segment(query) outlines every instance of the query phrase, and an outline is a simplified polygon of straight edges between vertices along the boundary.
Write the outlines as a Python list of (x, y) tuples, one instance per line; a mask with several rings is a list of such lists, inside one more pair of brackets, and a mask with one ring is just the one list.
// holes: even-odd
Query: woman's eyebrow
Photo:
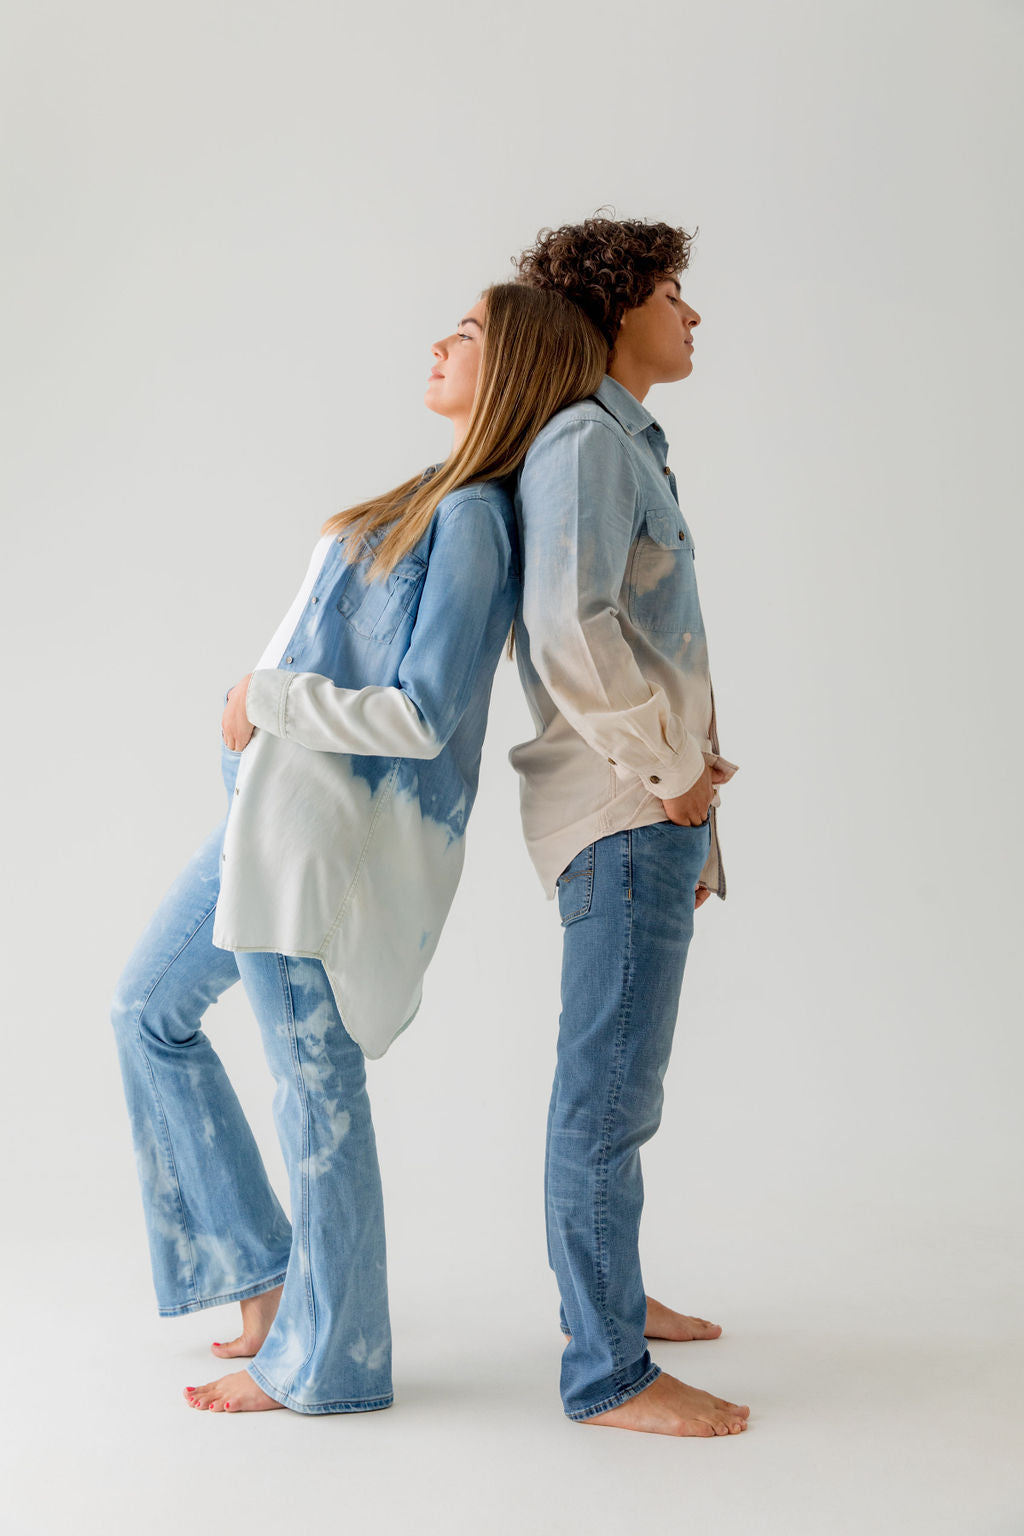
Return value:
[(465, 317), (458, 322), (460, 327), (469, 324), (475, 324), (482, 332), (482, 325), (474, 317)]

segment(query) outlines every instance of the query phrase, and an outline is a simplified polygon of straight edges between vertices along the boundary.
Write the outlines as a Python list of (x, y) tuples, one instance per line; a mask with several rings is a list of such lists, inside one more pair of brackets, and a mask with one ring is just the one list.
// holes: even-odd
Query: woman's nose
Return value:
[(446, 349), (443, 341), (436, 341), (431, 348), (432, 354), (441, 361), (446, 355)]

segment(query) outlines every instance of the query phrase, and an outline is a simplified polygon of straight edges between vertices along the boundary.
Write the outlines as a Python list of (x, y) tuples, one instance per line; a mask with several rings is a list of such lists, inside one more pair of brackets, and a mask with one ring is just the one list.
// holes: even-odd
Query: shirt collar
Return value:
[(594, 391), (595, 396), (630, 436), (634, 436), (653, 425), (658, 426), (655, 419), (628, 389), (607, 373)]

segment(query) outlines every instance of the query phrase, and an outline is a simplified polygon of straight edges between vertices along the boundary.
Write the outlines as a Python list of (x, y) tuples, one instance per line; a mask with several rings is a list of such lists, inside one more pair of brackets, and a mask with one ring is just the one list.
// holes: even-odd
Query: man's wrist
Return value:
[(647, 790), (662, 800), (673, 799), (684, 794), (696, 784), (706, 770), (704, 754), (695, 738), (691, 736), (687, 740), (683, 748), (669, 764), (657, 764), (640, 776)]

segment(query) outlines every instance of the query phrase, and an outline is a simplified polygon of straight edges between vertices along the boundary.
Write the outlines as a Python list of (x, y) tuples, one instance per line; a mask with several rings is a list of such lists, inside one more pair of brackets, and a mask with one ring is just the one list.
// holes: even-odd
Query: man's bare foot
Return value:
[(242, 1331), (238, 1337), (225, 1343), (216, 1342), (211, 1345), (211, 1352), (220, 1359), (229, 1359), (255, 1356), (263, 1345), (277, 1311), (283, 1288), (279, 1285), (268, 1291), (241, 1301)]
[(283, 1407), (263, 1391), (246, 1371), (239, 1371), (225, 1376), (216, 1381), (197, 1387), (189, 1387), (184, 1390), (185, 1400), (194, 1408), (231, 1412), (260, 1411)]
[(732, 1403), (690, 1386), (663, 1372), (645, 1389), (616, 1408), (581, 1421), (585, 1424), (609, 1426), (638, 1431), (678, 1436), (710, 1437), (741, 1433), (746, 1430), (749, 1408)]
[(721, 1326), (698, 1317), (687, 1315), (674, 1311), (648, 1295), (645, 1338), (678, 1341), (712, 1340), (719, 1337), (722, 1332)]
[[(678, 1313), (648, 1295), (645, 1328), (645, 1338), (682, 1342), (717, 1339), (722, 1333), (721, 1326), (700, 1318)], [(563, 1338), (568, 1342), (572, 1335), (564, 1334)]]

